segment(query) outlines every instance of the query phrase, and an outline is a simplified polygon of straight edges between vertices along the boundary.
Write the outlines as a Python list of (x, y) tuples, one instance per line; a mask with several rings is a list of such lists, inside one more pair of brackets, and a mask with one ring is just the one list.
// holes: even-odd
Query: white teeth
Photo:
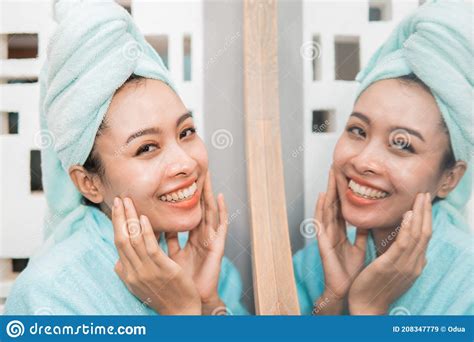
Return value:
[(192, 185), (187, 188), (181, 189), (177, 191), (164, 195), (160, 196), (160, 200), (162, 201), (171, 202), (176, 202), (181, 201), (193, 196), (197, 189), (197, 185), (195, 181)]
[(360, 192), (360, 190), (361, 186), (356, 183), (352, 181), (350, 182), (353, 182), (353, 186), (354, 186), (353, 190), (356, 192)]
[(351, 190), (358, 195), (365, 198), (375, 199), (379, 199), (384, 198), (388, 196), (388, 193), (364, 186), (361, 185), (352, 180), (350, 180), (349, 185), (348, 185)]

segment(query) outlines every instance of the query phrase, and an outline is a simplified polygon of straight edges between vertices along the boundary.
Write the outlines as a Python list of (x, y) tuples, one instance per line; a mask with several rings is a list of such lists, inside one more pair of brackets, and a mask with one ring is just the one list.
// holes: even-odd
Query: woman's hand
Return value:
[(386, 252), (380, 256), (362, 271), (355, 280), (350, 290), (349, 297), (349, 309), (351, 314), (372, 314), (377, 315), (386, 314), (389, 307), (393, 302), (409, 289), (421, 273), (426, 263), (426, 251), (432, 232), (432, 218), (431, 199), (429, 193), (423, 194), (419, 193), (416, 198), (412, 211), (407, 212), (404, 216), (401, 227), (396, 239)]
[(139, 221), (135, 208), (131, 199), (127, 198), (123, 200), (115, 198), (112, 215), (115, 237), (115, 243), (119, 255), (119, 259), (115, 267), (115, 271), (130, 291), (141, 300), (162, 315), (200, 315), (202, 310), (199, 294), (191, 278), (182, 268), (168, 257), (161, 249), (147, 217), (142, 215)]
[(166, 234), (166, 236), (170, 258), (180, 265), (193, 280), (201, 299), (203, 315), (209, 315), (217, 308), (220, 312), (225, 310), (225, 305), (218, 296), (218, 284), (222, 259), (224, 255), (224, 250), (227, 231), (227, 210), (225, 204), (223, 195), (221, 193), (217, 199), (217, 207), (212, 191), (210, 176), (208, 171), (204, 184), (203, 195), (201, 198), (202, 218), (201, 222), (199, 226), (190, 231), (188, 241), (185, 247), (181, 249), (178, 242), (177, 234)]
[(343, 310), (351, 284), (364, 265), (368, 231), (358, 229), (354, 245), (347, 239), (346, 224), (342, 214), (336, 186), (336, 180), (332, 167), (329, 174), (328, 188), (326, 193), (321, 193), (318, 199), (315, 211), (316, 222), (317, 226), (317, 241), (324, 271), (325, 285), (324, 293), (316, 302), (314, 306), (313, 314), (329, 314), (334, 315), (341, 314)]

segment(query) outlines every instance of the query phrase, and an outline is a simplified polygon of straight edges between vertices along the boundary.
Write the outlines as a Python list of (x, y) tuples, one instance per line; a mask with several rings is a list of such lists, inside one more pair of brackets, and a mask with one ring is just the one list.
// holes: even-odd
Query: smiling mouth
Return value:
[(383, 199), (389, 196), (389, 193), (383, 191), (359, 184), (353, 180), (351, 178), (348, 185), (348, 187), (352, 192), (355, 195), (362, 198), (374, 200), (378, 200)]
[(193, 197), (193, 196), (197, 190), (197, 185), (195, 181), (191, 186), (184, 188), (178, 190), (164, 195), (160, 196), (160, 200), (164, 202), (168, 202), (175, 203), (185, 201)]

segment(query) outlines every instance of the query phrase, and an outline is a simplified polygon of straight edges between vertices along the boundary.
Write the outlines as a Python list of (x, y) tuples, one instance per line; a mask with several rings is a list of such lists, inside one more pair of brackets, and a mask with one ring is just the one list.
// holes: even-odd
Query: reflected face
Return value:
[(127, 84), (115, 94), (106, 117), (106, 127), (96, 141), (95, 149), (105, 169), (105, 175), (101, 190), (106, 204), (111, 208), (114, 197), (130, 197), (134, 202), (138, 215), (144, 214), (148, 217), (155, 231), (173, 232), (190, 230), (198, 225), (202, 217), (200, 199), (208, 166), (207, 152), (201, 138), (197, 135), (192, 116), (172, 89), (162, 82), (146, 78), (141, 84)]
[(416, 194), (420, 192), (430, 192), (435, 197), (441, 183), (441, 162), (449, 146), (449, 137), (443, 129), (440, 112), (432, 95), (418, 84), (408, 84), (396, 79), (377, 81), (364, 91), (357, 101), (343, 133), (337, 142), (333, 157), (333, 163), (343, 215), (350, 224), (360, 228), (394, 228), (401, 222), (403, 214), (412, 208)]

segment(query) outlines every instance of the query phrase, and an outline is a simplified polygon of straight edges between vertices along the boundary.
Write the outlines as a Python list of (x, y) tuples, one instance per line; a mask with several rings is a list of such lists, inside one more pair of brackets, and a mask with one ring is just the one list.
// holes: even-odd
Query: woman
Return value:
[[(474, 277), (473, 237), (462, 214), (470, 195), (472, 174), (468, 168), (473, 145), (472, 124), (472, 36), (471, 32), (472, 10), (467, 4), (450, 2), (428, 3), (401, 23), (357, 78), (361, 85), (353, 111), (336, 145), (326, 193), (320, 194), (315, 211), (317, 241), (294, 255), (295, 275), (303, 314), (326, 314), (474, 314), (473, 282)], [(346, 232), (346, 221), (357, 228)]]
[[(91, 3), (61, 2), (55, 6), (59, 25), (50, 43), (47, 62), (41, 74), (41, 126), (55, 141), (42, 153), (44, 185), (49, 211), (46, 228), (49, 238), (44, 250), (32, 260), (16, 281), (6, 303), (6, 314), (241, 314), (246, 312), (240, 303), (241, 285), (238, 270), (223, 256), (227, 227), (226, 211), (223, 196), (219, 196), (216, 204), (211, 188), (206, 149), (196, 132), (192, 116), (176, 93), (161, 59), (147, 43), (125, 10), (112, 2)], [(188, 232), (190, 237), (182, 236), (178, 239), (177, 232)], [(151, 286), (142, 299), (143, 286)]]

